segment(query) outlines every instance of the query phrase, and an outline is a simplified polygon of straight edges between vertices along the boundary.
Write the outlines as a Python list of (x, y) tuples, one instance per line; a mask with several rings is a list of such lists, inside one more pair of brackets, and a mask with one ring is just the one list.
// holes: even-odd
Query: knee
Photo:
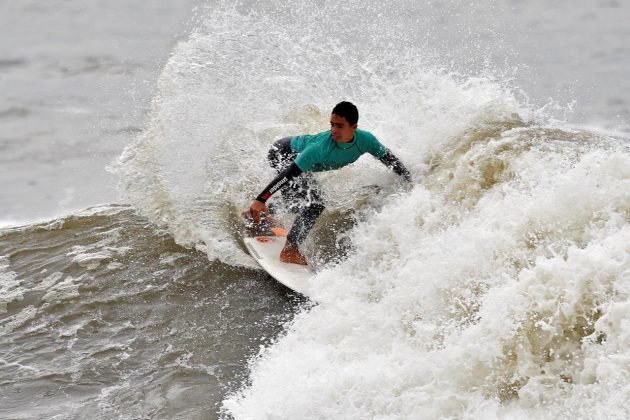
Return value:
[(309, 207), (309, 212), (312, 216), (317, 217), (322, 214), (325, 209), (325, 206), (321, 203), (312, 203)]

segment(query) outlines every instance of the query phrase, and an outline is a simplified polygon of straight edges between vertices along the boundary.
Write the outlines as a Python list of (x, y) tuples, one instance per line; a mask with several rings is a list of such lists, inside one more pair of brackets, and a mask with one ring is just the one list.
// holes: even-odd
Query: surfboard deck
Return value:
[(310, 266), (281, 262), (278, 257), (286, 242), (286, 231), (275, 222), (271, 223), (262, 223), (258, 225), (254, 225), (252, 221), (246, 221), (246, 225), (243, 234), (243, 241), (249, 253), (266, 272), (276, 280), (291, 289), (308, 297), (309, 280), (315, 274)]

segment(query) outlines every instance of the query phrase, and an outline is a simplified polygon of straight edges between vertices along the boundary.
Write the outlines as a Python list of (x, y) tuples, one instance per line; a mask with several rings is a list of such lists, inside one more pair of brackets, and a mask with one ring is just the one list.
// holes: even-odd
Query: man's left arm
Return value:
[(406, 182), (412, 182), (411, 174), (403, 164), (390, 150), (386, 148), (385, 153), (382, 157), (378, 158), (384, 165), (393, 170), (393, 172), (402, 177)]
[(368, 132), (364, 132), (367, 145), (367, 151), (398, 175), (402, 177), (407, 182), (412, 183), (411, 174), (399, 159), (372, 134)]

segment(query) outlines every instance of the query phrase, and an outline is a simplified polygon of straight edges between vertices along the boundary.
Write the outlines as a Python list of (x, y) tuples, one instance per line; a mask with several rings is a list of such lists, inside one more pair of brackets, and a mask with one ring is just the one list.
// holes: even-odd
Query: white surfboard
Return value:
[(280, 253), (286, 241), (286, 237), (273, 235), (267, 236), (262, 236), (244, 237), (243, 240), (250, 254), (266, 272), (278, 281), (289, 288), (302, 294), (308, 297), (309, 281), (314, 274), (311, 268), (303, 265), (280, 262), (279, 257)]

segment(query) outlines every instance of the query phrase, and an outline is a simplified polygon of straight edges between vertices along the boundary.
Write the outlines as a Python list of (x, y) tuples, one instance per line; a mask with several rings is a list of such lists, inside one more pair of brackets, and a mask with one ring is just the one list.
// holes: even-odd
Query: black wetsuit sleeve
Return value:
[(272, 180), (270, 184), (259, 194), (256, 200), (264, 203), (276, 192), (294, 178), (302, 174), (302, 170), (293, 162), (291, 165), (281, 172), (279, 174), (276, 178)]
[(410, 173), (400, 160), (387, 148), (385, 155), (379, 159), (384, 165), (393, 170), (393, 172), (402, 177), (407, 181), (410, 182), (412, 181)]

